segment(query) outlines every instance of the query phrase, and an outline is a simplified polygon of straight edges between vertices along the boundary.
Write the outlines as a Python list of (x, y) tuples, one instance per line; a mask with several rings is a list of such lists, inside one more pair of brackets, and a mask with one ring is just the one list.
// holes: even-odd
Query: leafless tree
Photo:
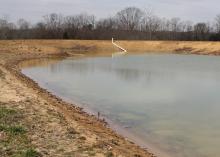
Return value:
[(63, 20), (63, 16), (59, 14), (53, 13), (52, 14), (46, 15), (44, 17), (45, 23), (47, 28), (50, 29), (56, 30), (56, 29), (61, 27)]
[(62, 28), (64, 18), (63, 17), (61, 14), (51, 13), (53, 14), (46, 15), (42, 18), (44, 18), (44, 22), (47, 30), (48, 32), (48, 38), (54, 38), (59, 37), (57, 38), (62, 38), (63, 32), (63, 26)]
[(111, 39), (112, 35), (118, 39), (135, 40), (204, 40), (209, 40), (220, 41), (220, 15), (217, 15), (213, 24), (203, 22), (195, 24), (189, 21), (183, 21), (179, 18), (161, 18), (157, 16), (149, 9), (142, 10), (138, 8), (134, 7), (128, 7), (118, 12), (115, 16), (102, 19), (96, 20), (95, 16), (84, 13), (75, 15), (65, 16), (55, 13), (49, 14), (43, 17), (42, 21), (38, 22), (37, 24), (33, 25), (24, 19), (19, 19), (16, 26), (13, 22), (9, 22), (9, 18), (5, 17), (0, 17), (0, 39), (69, 39)]
[(161, 22), (159, 18), (153, 14), (152, 10), (148, 9), (146, 9), (145, 12), (143, 20), (143, 24), (142, 29), (143, 30), (147, 32), (147, 38), (150, 40), (152, 40), (153, 36), (152, 38), (152, 34), (158, 31), (159, 31), (160, 26), (160, 22)]
[(30, 23), (24, 19), (22, 18), (21, 20), (20, 18), (17, 22), (17, 23), (19, 27), (19, 29), (24, 30), (26, 30), (30, 28)]
[(209, 28), (206, 23), (197, 23), (194, 27), (194, 33), (196, 41), (197, 40), (201, 40), (199, 41), (203, 40), (206, 40), (207, 39), (207, 35), (209, 32)]
[(134, 7), (129, 7), (117, 13), (116, 17), (117, 17), (120, 29), (131, 30), (129, 31), (138, 30), (140, 25), (139, 25), (143, 18), (144, 12), (138, 8)]
[(218, 15), (217, 15), (215, 19), (216, 30), (219, 34), (220, 32), (220, 14)]
[(117, 29), (117, 22), (115, 18), (109, 17), (111, 18), (102, 19), (97, 22), (96, 27), (98, 29), (103, 29), (110, 30)]
[(6, 16), (2, 16), (4, 17), (0, 18), (0, 39), (12, 39), (13, 37), (13, 30), (17, 29), (16, 28), (16, 25), (14, 23), (8, 22), (8, 17)]
[(95, 16), (93, 15), (89, 15), (85, 13), (77, 15), (74, 17), (73, 18), (75, 22), (75, 26), (79, 29), (83, 28), (89, 25), (92, 25), (94, 28), (95, 22)]

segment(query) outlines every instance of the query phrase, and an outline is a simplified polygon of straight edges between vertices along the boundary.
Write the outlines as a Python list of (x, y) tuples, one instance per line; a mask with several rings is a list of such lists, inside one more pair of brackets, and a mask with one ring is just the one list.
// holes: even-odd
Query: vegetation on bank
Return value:
[(16, 24), (11, 22), (6, 18), (0, 18), (0, 39), (100, 39), (111, 39), (112, 36), (118, 39), (125, 40), (167, 40), (202, 41), (220, 41), (220, 15), (217, 15), (212, 23), (204, 22), (195, 23), (191, 21), (184, 21), (179, 18), (175, 17), (170, 19), (162, 18), (155, 15), (152, 11), (148, 9), (142, 10), (138, 8), (134, 7), (129, 7), (120, 11), (114, 16), (98, 20), (94, 15), (83, 14), (67, 16), (62, 16), (64, 15), (54, 13), (44, 16), (42, 21), (35, 24), (32, 24), (28, 21), (24, 19), (20, 19)]
[(21, 125), (23, 115), (21, 111), (16, 110), (6, 107), (5, 107), (4, 103), (0, 103), (0, 156), (23, 157), (37, 157), (41, 155), (35, 150), (31, 144), (30, 139), (29, 141), (27, 134), (28, 134), (28, 130), (22, 123)]

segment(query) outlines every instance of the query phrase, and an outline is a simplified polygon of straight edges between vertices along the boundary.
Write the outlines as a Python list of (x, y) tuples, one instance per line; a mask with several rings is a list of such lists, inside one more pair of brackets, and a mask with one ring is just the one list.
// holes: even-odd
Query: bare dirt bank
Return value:
[[(107, 41), (99, 40), (101, 41), (93, 40), (95, 41), (85, 40), (12, 40), (10, 41), (0, 41), (0, 51), (2, 52), (24, 54), (64, 54), (72, 55), (77, 53), (90, 54), (95, 55), (93, 54), (98, 54), (103, 55), (110, 54), (118, 50), (113, 47), (111, 41)], [(118, 41), (122, 47), (126, 48), (129, 53), (155, 52), (168, 53), (166, 52), (173, 53), (186, 53), (190, 54), (219, 55), (220, 53), (220, 42), (200, 42), (168, 41)]]
[[(22, 113), (23, 116), (17, 121), (13, 122), (27, 130), (27, 137), (30, 144), (24, 145), (35, 149), (39, 156), (74, 156), (78, 157), (83, 156), (123, 156), (130, 157), (144, 156), (149, 157), (153, 155), (118, 135), (106, 126), (105, 122), (98, 120), (95, 116), (91, 116), (82, 111), (82, 109), (63, 101), (40, 87), (34, 82), (21, 74), (18, 63), (24, 60), (35, 58), (75, 56), (76, 55), (109, 55), (113, 52), (117, 51), (112, 46), (111, 41), (78, 41), (70, 40), (66, 41), (54, 40), (21, 40), (17, 41), (0, 41), (0, 108), (7, 109), (13, 109)], [(137, 41), (120, 41), (120, 45), (126, 48), (129, 52), (138, 53), (145, 52), (178, 53), (207, 54), (220, 55), (220, 43), (204, 42), (161, 42), (157, 41), (153, 42)], [(10, 140), (7, 130), (0, 127), (0, 155), (5, 156), (20, 155), (24, 148), (18, 147), (23, 141), (6, 145), (4, 142)], [(0, 121), (1, 119), (1, 111), (0, 113)]]

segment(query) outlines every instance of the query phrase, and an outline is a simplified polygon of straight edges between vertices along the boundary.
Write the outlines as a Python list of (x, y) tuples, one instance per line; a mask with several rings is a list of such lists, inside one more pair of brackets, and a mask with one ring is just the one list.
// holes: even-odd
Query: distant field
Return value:
[[(101, 54), (105, 55), (113, 53), (119, 51), (112, 45), (111, 40), (98, 40), (100, 41), (94, 40), (6, 40), (2, 40), (0, 43), (0, 51), (10, 53), (36, 53), (45, 54), (43, 53), (50, 54), (69, 54), (69, 55), (78, 53), (87, 54)], [(196, 42), (174, 41), (117, 41), (117, 43), (123, 47), (128, 50), (128, 53), (154, 52), (177, 53), (202, 54), (220, 55), (220, 42)]]

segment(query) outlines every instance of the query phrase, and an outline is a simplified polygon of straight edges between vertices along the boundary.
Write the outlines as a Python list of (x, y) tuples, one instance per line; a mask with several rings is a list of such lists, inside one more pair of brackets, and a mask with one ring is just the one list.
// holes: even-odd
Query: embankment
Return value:
[[(73, 55), (77, 53), (86, 54), (94, 54), (105, 55), (110, 54), (118, 50), (112, 46), (111, 41), (83, 40), (14, 40), (6, 41), (2, 40), (4, 41), (0, 41), (0, 52), (23, 54), (64, 54)], [(165, 53), (181, 53), (194, 54), (215, 55), (220, 55), (220, 42), (201, 42), (179, 41), (118, 41), (120, 45), (128, 50), (128, 53), (158, 52)]]

